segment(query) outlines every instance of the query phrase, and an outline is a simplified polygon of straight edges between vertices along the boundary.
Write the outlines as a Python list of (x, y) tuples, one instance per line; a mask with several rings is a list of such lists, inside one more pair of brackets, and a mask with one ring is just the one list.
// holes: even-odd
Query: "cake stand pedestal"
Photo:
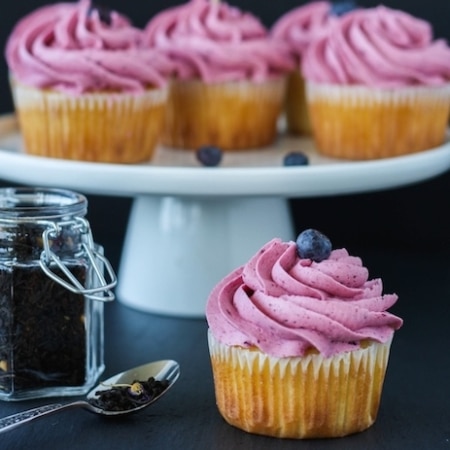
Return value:
[(169, 196), (157, 197), (142, 195), (134, 199), (122, 255), (122, 260), (117, 291), (119, 300), (136, 309), (158, 313), (189, 317), (203, 315), (208, 294), (216, 283), (233, 269), (244, 263), (266, 242), (276, 236), (286, 240), (294, 237), (287, 200), (280, 198), (258, 198), (244, 197), (216, 199)]
[[(185, 317), (203, 317), (209, 292), (222, 277), (245, 262), (265, 243), (276, 236), (284, 240), (295, 239), (288, 202), (289, 198), (325, 196), (366, 192), (398, 187), (432, 178), (450, 169), (450, 143), (448, 139), (442, 146), (410, 155), (373, 161), (351, 162), (320, 157), (310, 139), (290, 137), (282, 134), (272, 147), (255, 151), (224, 154), (220, 167), (208, 168), (199, 165), (193, 152), (159, 148), (151, 162), (133, 165), (92, 163), (31, 156), (24, 152), (17, 122), (13, 114), (0, 117), (0, 176), (13, 182), (36, 186), (57, 187), (100, 195), (134, 197), (119, 268), (117, 292), (119, 301), (141, 311)], [(309, 166), (282, 167), (283, 155), (293, 150), (307, 153)]]

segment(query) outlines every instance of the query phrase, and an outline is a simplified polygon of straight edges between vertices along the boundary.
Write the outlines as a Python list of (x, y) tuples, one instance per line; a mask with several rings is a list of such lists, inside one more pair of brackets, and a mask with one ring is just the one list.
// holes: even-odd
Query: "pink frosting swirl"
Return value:
[(298, 58), (300, 58), (312, 40), (316, 38), (326, 31), (330, 22), (338, 18), (330, 14), (331, 3), (327, 1), (314, 1), (304, 5), (300, 6), (289, 11), (279, 18), (273, 26), (271, 32), (274, 37), (282, 40), (288, 43), (293, 54)]
[(149, 87), (164, 87), (173, 66), (167, 57), (156, 51), (142, 45), (142, 31), (132, 26), (127, 18), (114, 11), (109, 12), (106, 20), (91, 4), (89, 0), (81, 0), (77, 3), (61, 3), (39, 8), (24, 18), (16, 25), (7, 42), (6, 57), (10, 71), (16, 79), (27, 85), (39, 88), (49, 88), (74, 94), (90, 91), (107, 90), (131, 92), (140, 92)]
[(206, 316), (211, 331), (218, 340), (227, 345), (247, 348), (255, 346), (265, 353), (277, 357), (303, 356), (312, 347), (325, 356), (356, 349), (361, 341), (367, 339), (386, 343), (402, 324), (402, 320), (386, 311), (397, 301), (397, 294), (382, 294), (383, 287), (380, 279), (369, 279), (368, 269), (363, 266), (360, 258), (349, 255), (346, 249), (333, 250), (329, 258), (318, 263), (298, 257), (296, 244), (275, 239), (265, 245), (250, 261), (227, 276), (213, 289), (207, 303)]
[(302, 67), (303, 74), (307, 80), (320, 83), (347, 85), (360, 85), (387, 88), (416, 85), (440, 85), (450, 82), (450, 49), (445, 40), (433, 40), (432, 29), (429, 23), (401, 11), (379, 6), (375, 8), (354, 10), (332, 24), (327, 34), (318, 38), (308, 48), (303, 58)]
[(232, 81), (246, 79), (257, 81), (263, 81), (283, 74), (292, 69), (294, 62), (285, 43), (272, 39), (267, 30), (257, 18), (225, 3), (205, 0), (191, 0), (185, 4), (165, 10), (150, 20), (145, 28), (146, 42), (150, 45), (162, 49), (170, 55), (177, 64), (176, 74), (181, 79), (189, 79), (197, 77), (208, 83)]

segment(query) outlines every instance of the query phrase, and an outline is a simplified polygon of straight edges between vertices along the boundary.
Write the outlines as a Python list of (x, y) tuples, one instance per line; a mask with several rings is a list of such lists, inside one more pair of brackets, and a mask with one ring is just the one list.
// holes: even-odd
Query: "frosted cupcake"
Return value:
[(288, 132), (296, 134), (308, 135), (311, 134), (311, 128), (306, 101), (304, 81), (300, 68), (302, 56), (308, 46), (313, 39), (325, 32), (331, 20), (335, 20), (337, 16), (333, 15), (331, 11), (332, 4), (327, 1), (314, 1), (290, 10), (278, 19), (273, 26), (271, 32), (274, 38), (279, 39), (287, 43), (296, 60), (296, 69), (291, 72), (288, 78), (285, 108), (287, 128)]
[(164, 122), (164, 109), (168, 95), (168, 81), (173, 67), (168, 59), (158, 52), (142, 46), (142, 31), (132, 26), (126, 17), (114, 11), (96, 8), (87, 0), (82, 0), (76, 3), (60, 3), (39, 8), (18, 22), (7, 41), (6, 56), (9, 69), (14, 102), (24, 142), (25, 150), (29, 154), (77, 160), (119, 163), (135, 163), (149, 160), (159, 140)]
[(382, 279), (371, 279), (360, 258), (351, 255), (344, 248), (332, 250), (330, 240), (315, 230), (307, 230), (298, 236), (297, 242), (285, 242), (275, 239), (266, 244), (250, 261), (227, 276), (213, 289), (207, 303), (208, 338), (213, 372), (217, 406), (224, 419), (230, 424), (248, 432), (283, 438), (317, 438), (340, 437), (365, 430), (375, 422), (378, 412), (393, 333), (402, 326), (402, 320), (387, 311), (397, 300), (397, 294), (383, 294)]
[(333, 23), (326, 35), (318, 38), (309, 46), (303, 58), (302, 70), (307, 83), (307, 95), (316, 146), (321, 153), (333, 157), (360, 160), (374, 159), (409, 154), (441, 145), (445, 139), (450, 103), (450, 49), (445, 41), (433, 39), (431, 26), (426, 22), (401, 11), (380, 6), (375, 8), (356, 10), (348, 13), (339, 21)]
[(165, 51), (176, 64), (176, 74), (171, 87), (166, 126), (163, 143), (168, 146), (184, 149), (194, 149), (206, 145), (214, 145), (226, 150), (236, 150), (258, 148), (269, 145), (275, 140), (277, 133), (277, 121), (281, 112), (285, 91), (286, 75), (293, 67), (294, 62), (285, 44), (270, 38), (268, 31), (257, 18), (223, 2), (203, 0), (192, 0), (182, 5), (165, 10), (150, 20), (145, 29), (147, 43)]

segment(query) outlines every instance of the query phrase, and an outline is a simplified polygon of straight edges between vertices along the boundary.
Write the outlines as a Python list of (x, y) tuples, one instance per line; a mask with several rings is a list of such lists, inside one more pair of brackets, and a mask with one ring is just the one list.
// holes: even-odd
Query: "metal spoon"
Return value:
[[(57, 403), (41, 406), (8, 416), (0, 420), (0, 433), (5, 432), (31, 421), (59, 411), (71, 408), (80, 407), (94, 413), (106, 416), (115, 416), (132, 413), (142, 409), (148, 406), (157, 400), (169, 390), (178, 378), (180, 373), (180, 368), (178, 362), (171, 360), (161, 360), (136, 367), (118, 374), (102, 382), (88, 393), (85, 400), (79, 400), (68, 403)], [(168, 386), (159, 394), (142, 403), (129, 409), (113, 410), (104, 409), (97, 403), (93, 404), (91, 400), (98, 399), (97, 392), (111, 389), (112, 385), (130, 385), (135, 381), (146, 381), (151, 377), (158, 381), (168, 380)]]

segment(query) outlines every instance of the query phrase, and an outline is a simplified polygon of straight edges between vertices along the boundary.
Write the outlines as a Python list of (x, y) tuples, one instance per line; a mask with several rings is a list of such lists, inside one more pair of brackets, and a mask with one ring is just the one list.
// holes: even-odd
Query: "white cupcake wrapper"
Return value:
[(391, 340), (385, 343), (370, 342), (367, 347), (349, 352), (343, 352), (327, 358), (319, 354), (310, 354), (303, 357), (279, 358), (273, 357), (256, 350), (222, 344), (208, 331), (208, 340), (214, 377), (216, 399), (218, 408), (224, 419), (229, 423), (248, 432), (286, 438), (320, 438), (344, 436), (364, 430), (373, 424), (377, 416), (385, 373), (388, 362)]
[(234, 81), (219, 83), (206, 83), (200, 80), (176, 80), (171, 83), (168, 105), (166, 111), (166, 122), (165, 131), (162, 142), (169, 147), (192, 150), (205, 145), (212, 145), (220, 147), (225, 151), (258, 149), (272, 144), (276, 137), (277, 129), (277, 121), (282, 109), (285, 93), (287, 79), (285, 76), (259, 83), (250, 81)]
[(72, 95), (50, 90), (41, 90), (22, 85), (13, 80), (11, 84), (16, 110), (21, 128), (25, 152), (36, 155), (74, 160), (119, 163), (136, 163), (150, 160), (163, 131), (166, 105), (168, 96), (168, 88), (160, 89), (152, 89), (138, 93), (119, 93), (111, 92), (85, 93), (78, 95)]
[(226, 95), (237, 96), (237, 95), (243, 99), (248, 97), (254, 100), (256, 94), (263, 101), (270, 99), (282, 99), (285, 93), (287, 81), (287, 77), (280, 77), (278, 78), (258, 83), (247, 80), (243, 80), (231, 82), (215, 83), (205, 83), (200, 80), (173, 81), (176, 83), (176, 89), (182, 93), (195, 91), (202, 92), (208, 92), (208, 90), (220, 92)]
[(43, 110), (60, 109), (62, 105), (66, 109), (103, 110), (112, 106), (124, 111), (131, 111), (148, 106), (154, 106), (162, 104), (166, 102), (168, 95), (168, 88), (149, 90), (138, 94), (126, 93), (85, 93), (73, 96), (55, 91), (42, 90), (31, 88), (17, 84), (13, 84), (13, 93), (14, 103), (19, 106), (24, 108), (31, 107), (35, 108), (37, 107)]
[(308, 101), (312, 101), (324, 99), (328, 102), (333, 102), (353, 106), (366, 105), (371, 103), (380, 104), (378, 103), (399, 105), (404, 104), (416, 104), (417, 101), (430, 100), (434, 102), (445, 104), (450, 102), (450, 83), (440, 86), (413, 86), (401, 87), (393, 89), (361, 86), (329, 85), (306, 82), (306, 93)]
[(348, 374), (351, 361), (358, 366), (362, 364), (366, 366), (368, 370), (372, 371), (374, 367), (380, 360), (380, 351), (382, 354), (381, 360), (387, 364), (392, 339), (383, 344), (379, 344), (375, 343), (366, 348), (362, 348), (349, 352), (343, 352), (327, 358), (319, 354), (311, 354), (301, 357), (279, 358), (268, 355), (258, 351), (254, 351), (239, 347), (229, 346), (221, 343), (213, 337), (212, 333), (208, 330), (208, 342), (210, 354), (224, 361), (230, 362), (241, 369), (245, 368), (254, 370), (256, 367), (262, 370), (268, 365), (272, 374), (275, 367), (280, 376), (284, 376), (288, 370), (292, 373), (306, 372), (312, 365), (316, 378), (321, 370), (325, 373), (340, 373)]
[(445, 139), (450, 107), (450, 83), (440, 86), (417, 86), (393, 88), (375, 88), (360, 86), (346, 86), (321, 84), (308, 82), (306, 86), (308, 109), (311, 120), (315, 145), (319, 152), (330, 157), (360, 160), (364, 160), (405, 155), (433, 148), (442, 144)]

